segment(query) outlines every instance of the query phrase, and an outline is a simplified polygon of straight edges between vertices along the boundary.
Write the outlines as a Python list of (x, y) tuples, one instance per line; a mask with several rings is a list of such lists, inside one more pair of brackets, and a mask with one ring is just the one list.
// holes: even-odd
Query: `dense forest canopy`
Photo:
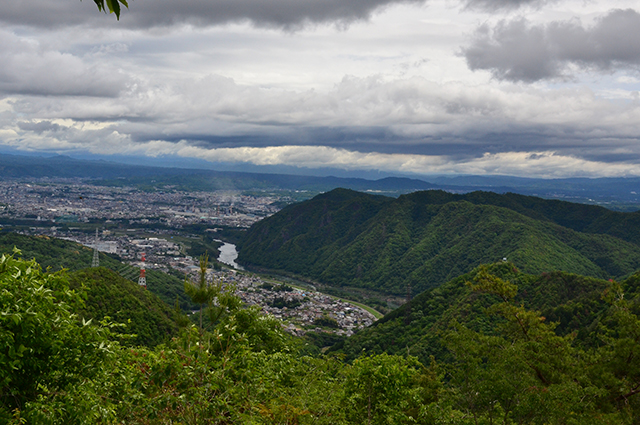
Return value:
[(619, 213), (600, 207), (511, 194), (500, 195), (488, 192), (475, 192), (459, 195), (441, 191), (423, 191), (401, 196), (397, 199), (366, 194), (343, 189), (336, 189), (307, 201), (287, 207), (278, 213), (255, 224), (239, 244), (239, 261), (246, 265), (293, 273), (331, 286), (368, 288), (390, 294), (404, 295), (410, 286), (415, 293), (434, 287), (463, 274), (483, 263), (490, 263), (506, 257), (525, 272), (540, 273), (558, 270), (605, 279), (621, 279), (640, 269), (640, 213)]
[[(326, 424), (490, 424), (637, 424), (640, 417), (640, 323), (639, 274), (622, 283), (597, 281), (583, 286), (600, 293), (602, 301), (587, 335), (565, 331), (519, 301), (520, 285), (546, 299), (550, 307), (558, 301), (546, 295), (543, 282), (527, 285), (508, 262), (477, 268), (462, 285), (472, 303), (472, 321), (463, 310), (448, 310), (449, 324), (435, 335), (443, 349), (441, 357), (422, 362), (410, 353), (375, 354), (364, 351), (351, 363), (333, 355), (309, 356), (298, 340), (285, 335), (277, 321), (233, 300), (233, 294), (217, 291), (207, 304), (217, 320), (202, 328), (183, 323), (180, 331), (164, 344), (127, 346), (118, 324), (108, 320), (88, 320), (81, 314), (88, 296), (83, 284), (73, 289), (65, 272), (43, 272), (35, 261), (19, 260), (20, 252), (0, 257), (0, 422), (14, 424), (87, 424), (106, 423), (151, 424), (185, 423)], [(581, 293), (579, 284), (573, 295), (558, 294), (558, 300)], [(441, 305), (454, 304), (454, 300), (441, 299)]]
[[(640, 401), (640, 249), (635, 238), (637, 215), (519, 196), (478, 193), (458, 196), (439, 191), (417, 193), (394, 199), (338, 189), (287, 209), (252, 227), (241, 249), (260, 250), (269, 261), (296, 260), (277, 265), (303, 274), (324, 268), (319, 276), (338, 276), (344, 266), (344, 285), (365, 282), (375, 271), (389, 293), (416, 279), (416, 290), (427, 289), (408, 303), (323, 354), (307, 340), (285, 334), (280, 321), (244, 304), (219, 282), (208, 283), (204, 276), (208, 265), (206, 254), (201, 257), (200, 279), (192, 284), (170, 276), (165, 287), (159, 278), (155, 294), (122, 277), (118, 258), (101, 255), (101, 268), (90, 268), (91, 250), (67, 241), (0, 233), (0, 339), (0, 422), (14, 424), (167, 424), (171, 423), (338, 424), (640, 424)], [(196, 325), (183, 316), (179, 307), (183, 303), (199, 310)], [(478, 258), (501, 258), (506, 250), (510, 260), (477, 266)]]

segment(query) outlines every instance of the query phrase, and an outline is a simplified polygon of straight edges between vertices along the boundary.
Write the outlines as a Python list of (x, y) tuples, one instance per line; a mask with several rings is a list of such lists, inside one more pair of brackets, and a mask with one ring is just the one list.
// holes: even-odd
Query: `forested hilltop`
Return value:
[[(198, 282), (167, 282), (173, 299), (164, 294), (165, 303), (117, 273), (122, 265), (115, 257), (101, 255), (102, 268), (90, 268), (91, 250), (71, 242), (9, 234), (0, 235), (0, 371), (0, 423), (17, 424), (332, 424), (374, 424), (475, 425), (479, 424), (640, 425), (640, 271), (636, 271), (639, 248), (634, 239), (636, 215), (510, 195), (478, 193), (461, 196), (440, 192), (423, 192), (394, 199), (338, 189), (274, 215), (282, 240), (292, 255), (304, 256), (295, 249), (324, 250), (326, 242), (343, 240), (349, 250), (372, 229), (384, 228), (380, 254), (372, 242), (370, 256), (392, 253), (391, 246), (418, 241), (416, 246), (434, 247), (436, 256), (466, 250), (467, 272), (423, 292), (407, 304), (323, 354), (283, 331), (281, 322), (245, 305), (219, 282), (206, 283), (204, 256)], [(175, 301), (175, 294), (202, 308), (202, 321), (194, 324), (168, 305)], [(489, 248), (500, 249), (500, 243), (514, 250), (484, 265), (472, 266)], [(593, 272), (591, 276), (554, 270), (554, 261)], [(493, 245), (482, 245), (481, 235), (492, 240)], [(25, 250), (11, 255), (14, 244)], [(522, 265), (527, 255), (536, 260)], [(541, 271), (524, 271), (537, 265)]]
[(244, 264), (294, 273), (329, 285), (368, 288), (391, 294), (405, 294), (409, 285), (415, 293), (432, 288), (469, 271), (483, 263), (490, 263), (506, 257), (526, 273), (539, 273), (559, 270), (604, 279), (626, 277), (640, 267), (640, 212), (628, 213), (614, 212), (601, 207), (539, 198), (508, 193), (503, 195), (487, 192), (476, 192), (460, 195), (439, 191), (423, 191), (401, 196), (397, 199), (367, 194), (344, 189), (336, 189), (307, 201), (287, 207), (276, 214), (255, 224), (239, 244), (239, 261)]
[[(92, 297), (86, 284), (71, 282), (64, 272), (43, 272), (35, 261), (19, 260), (20, 253), (0, 256), (0, 423), (17, 424), (317, 424), (432, 424), (475, 425), (479, 424), (636, 425), (640, 423), (640, 304), (640, 273), (620, 283), (566, 275), (536, 277), (522, 275), (508, 262), (482, 266), (464, 278), (447, 284), (416, 299), (409, 314), (400, 311), (379, 326), (404, 316), (413, 323), (421, 323), (419, 312), (430, 314), (420, 331), (439, 348), (438, 357), (421, 362), (408, 346), (396, 354), (363, 352), (350, 363), (335, 355), (309, 356), (300, 341), (283, 333), (279, 322), (243, 305), (238, 298), (216, 286), (191, 286), (190, 295), (204, 305), (209, 324), (201, 327), (183, 322), (174, 337), (159, 345), (124, 338), (117, 323), (87, 319), (84, 302)], [(576, 319), (554, 324), (527, 305), (540, 305), (564, 319), (563, 312)], [(85, 277), (88, 284), (94, 273), (103, 274), (102, 269), (87, 269)], [(429, 327), (427, 322), (447, 324)], [(118, 281), (117, 274), (105, 279)]]
[[(546, 322), (553, 323), (555, 333), (561, 336), (568, 336), (583, 347), (595, 347), (601, 344), (600, 325), (610, 307), (603, 295), (611, 285), (610, 281), (560, 271), (538, 274), (522, 273), (512, 262), (500, 262), (487, 266), (483, 265), (438, 287), (423, 292), (407, 303), (345, 341), (330, 349), (346, 354), (348, 359), (353, 359), (365, 353), (376, 354), (384, 352), (392, 354), (411, 354), (427, 364), (431, 356), (440, 361), (450, 361), (450, 353), (445, 346), (445, 336), (455, 324), (462, 324), (475, 331), (491, 335), (495, 333), (501, 319), (499, 315), (490, 315), (486, 311), (501, 298), (482, 295), (467, 283), (492, 275), (517, 287), (511, 298), (512, 304), (539, 312)], [(635, 300), (635, 308), (640, 300), (640, 270), (619, 283), (627, 298)]]
[(100, 321), (107, 317), (116, 322), (126, 324), (124, 327), (114, 328), (116, 332), (136, 335), (122, 342), (127, 345), (142, 345), (155, 346), (168, 340), (178, 332), (177, 322), (181, 313), (175, 311), (171, 304), (179, 297), (187, 307), (195, 306), (184, 293), (182, 280), (157, 272), (153, 272), (155, 290), (160, 292), (161, 298), (151, 291), (140, 288), (137, 283), (123, 277), (116, 270), (126, 274), (137, 269), (124, 264), (104, 253), (100, 253), (100, 261), (103, 267), (90, 268), (93, 250), (77, 243), (54, 238), (26, 236), (13, 233), (0, 233), (0, 253), (10, 254), (15, 248), (20, 249), (20, 257), (31, 259), (38, 258), (40, 265), (51, 272), (55, 272), (66, 269), (70, 289), (84, 294), (83, 304), (74, 311), (87, 320)]
[[(93, 249), (75, 242), (44, 236), (30, 236), (9, 232), (0, 232), (0, 253), (11, 253), (15, 246), (20, 249), (23, 257), (29, 259), (36, 259), (43, 268), (57, 271), (67, 268), (72, 276), (91, 265), (92, 261)], [(177, 299), (181, 308), (184, 310), (197, 308), (183, 291), (183, 279), (150, 268), (146, 272), (149, 283), (148, 290), (162, 300), (165, 304), (173, 306)], [(131, 281), (137, 282), (139, 269), (121, 262), (116, 255), (99, 252), (99, 259), (100, 264)]]

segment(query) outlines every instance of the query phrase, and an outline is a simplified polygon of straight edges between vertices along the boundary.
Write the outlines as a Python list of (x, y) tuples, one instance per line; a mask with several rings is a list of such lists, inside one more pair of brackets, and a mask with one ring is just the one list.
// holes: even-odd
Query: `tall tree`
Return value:
[(200, 305), (200, 330), (202, 333), (203, 325), (203, 311), (204, 307), (210, 305), (218, 295), (218, 286), (209, 284), (207, 279), (208, 259), (208, 253), (205, 252), (199, 259), (199, 266), (198, 281), (195, 283), (191, 282), (186, 276), (185, 278), (184, 287), (185, 291), (190, 297), (193, 303)]

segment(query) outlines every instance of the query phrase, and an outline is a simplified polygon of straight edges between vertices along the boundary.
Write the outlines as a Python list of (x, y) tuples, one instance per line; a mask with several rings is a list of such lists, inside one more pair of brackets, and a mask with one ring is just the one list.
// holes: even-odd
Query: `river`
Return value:
[(238, 270), (243, 270), (245, 269), (234, 261), (237, 259), (238, 255), (235, 245), (230, 243), (219, 240), (215, 240), (218, 242), (223, 243), (223, 244), (219, 249), (220, 254), (218, 258), (219, 262), (226, 264)]

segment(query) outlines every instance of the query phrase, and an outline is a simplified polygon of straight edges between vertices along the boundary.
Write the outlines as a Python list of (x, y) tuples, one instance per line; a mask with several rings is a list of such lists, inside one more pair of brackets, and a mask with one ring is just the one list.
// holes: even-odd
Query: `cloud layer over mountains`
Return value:
[(171, 1), (132, 0), (120, 19), (99, 13), (92, 2), (34, 2), (2, 2), (0, 11), (0, 129), (0, 148), (41, 152), (114, 154), (204, 158), (213, 162), (249, 162), (255, 164), (380, 170), (403, 173), (482, 173), (543, 176), (640, 175), (640, 109), (638, 69), (640, 54), (640, 15), (631, 1), (605, 2), (474, 0), (459, 3), (446, 0), (366, 1), (301, 0)]

